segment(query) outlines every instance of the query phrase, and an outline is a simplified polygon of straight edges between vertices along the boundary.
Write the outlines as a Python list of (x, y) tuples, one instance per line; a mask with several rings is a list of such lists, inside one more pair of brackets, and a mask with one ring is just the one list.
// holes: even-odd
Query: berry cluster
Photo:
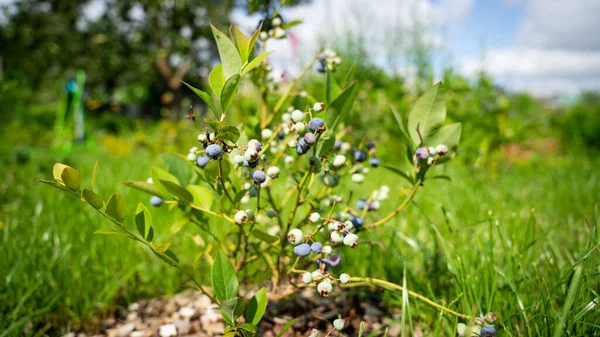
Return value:
[(484, 316), (475, 318), (467, 325), (463, 323), (459, 323), (457, 326), (457, 336), (464, 337), (495, 337), (496, 335), (495, 325), (498, 319), (497, 315), (492, 312), (487, 312)]
[(418, 171), (427, 167), (434, 165), (437, 159), (446, 155), (449, 150), (447, 146), (443, 144), (440, 144), (435, 147), (427, 147), (423, 146), (417, 149), (413, 157), (413, 162), (416, 166)]
[(266, 41), (270, 37), (277, 39), (284, 39), (287, 35), (285, 30), (282, 26), (284, 22), (283, 23), (282, 16), (278, 15), (272, 18), (267, 18), (261, 21), (263, 28), (259, 35), (259, 39), (262, 41)]
[(317, 70), (321, 73), (325, 73), (327, 70), (334, 71), (336, 70), (336, 67), (342, 63), (342, 59), (336, 52), (329, 49), (327, 49), (322, 52), (318, 54), (317, 58), (319, 62)]

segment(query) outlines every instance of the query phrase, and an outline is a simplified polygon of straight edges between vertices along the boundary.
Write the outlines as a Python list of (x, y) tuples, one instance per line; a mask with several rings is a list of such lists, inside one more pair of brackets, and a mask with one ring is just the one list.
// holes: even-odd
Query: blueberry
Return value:
[(308, 151), (310, 147), (310, 146), (306, 141), (304, 138), (300, 138), (300, 140), (298, 142), (298, 146), (300, 146), (306, 151)]
[(369, 163), (371, 166), (376, 168), (377, 167), (380, 165), (380, 161), (379, 158), (374, 157), (369, 159)]
[(316, 265), (317, 269), (320, 269), (322, 264), (324, 264), (324, 270), (327, 271), (331, 266), (328, 260), (324, 258), (316, 261)]
[(210, 144), (206, 149), (206, 154), (210, 159), (217, 160), (220, 158), (223, 152), (222, 148), (219, 145), (215, 144)]
[(366, 147), (366, 148), (370, 149), (374, 149), (376, 146), (375, 142), (373, 141), (367, 141), (365, 145)]
[(358, 199), (356, 205), (357, 203), (357, 208), (360, 210), (364, 210), (367, 206), (367, 200), (363, 199)]
[(158, 207), (160, 207), (164, 202), (165, 201), (161, 198), (157, 196), (153, 196), (150, 198), (150, 202), (153, 206)]
[(197, 158), (196, 162), (198, 167), (203, 168), (208, 164), (210, 160), (209, 157), (205, 156), (201, 156)]
[(296, 146), (296, 151), (298, 155), (302, 155), (306, 153), (307, 151), (308, 150), (304, 148), (300, 145)]
[(355, 228), (359, 228), (363, 226), (364, 224), (364, 220), (363, 218), (358, 216), (354, 216), (350, 221), (351, 221)]
[(325, 124), (323, 120), (321, 118), (315, 117), (317, 118), (313, 118), (309, 123), (308, 128), (313, 132), (314, 132), (318, 129), (322, 128)]
[(324, 63), (319, 63), (317, 69), (318, 72), (321, 73), (325, 73), (326, 71), (326, 67)]
[(427, 159), (429, 155), (428, 149), (424, 147), (422, 147), (418, 149), (417, 150), (415, 154), (415, 155), (418, 160), (427, 160)]
[(253, 172), (252, 177), (256, 185), (261, 184), (265, 182), (266, 178), (266, 174), (261, 170), (257, 170)]
[(340, 150), (342, 146), (343, 142), (342, 140), (336, 140), (334, 144), (334, 150)]
[(334, 187), (338, 185), (339, 183), (339, 179), (337, 176), (330, 174), (324, 174), (321, 179), (322, 179), (323, 184), (329, 187)]
[(317, 253), (321, 253), (322, 246), (323, 246), (321, 242), (314, 242), (310, 247), (312, 252)]
[(340, 265), (341, 261), (341, 259), (340, 255), (336, 254), (332, 254), (328, 259), (325, 259), (328, 261), (326, 261), (330, 267), (337, 267)]
[(245, 158), (243, 162), (244, 166), (248, 167), (253, 168), (257, 166), (259, 162), (258, 160), (248, 162)]
[(362, 162), (366, 160), (367, 158), (367, 153), (363, 151), (359, 150), (356, 150), (353, 155), (356, 162)]
[(496, 335), (496, 331), (494, 327), (490, 326), (484, 326), (481, 330), (479, 336), (484, 337), (495, 337)]
[(303, 138), (306, 144), (307, 144), (310, 146), (314, 145), (316, 142), (316, 136), (312, 133), (306, 133)]
[(309, 255), (311, 251), (311, 247), (307, 243), (303, 243), (294, 247), (294, 253), (299, 257), (305, 257)]

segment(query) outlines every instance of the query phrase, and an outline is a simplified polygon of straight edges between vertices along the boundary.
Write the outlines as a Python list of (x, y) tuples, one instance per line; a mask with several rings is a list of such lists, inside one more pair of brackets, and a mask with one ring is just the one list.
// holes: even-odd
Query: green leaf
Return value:
[(89, 204), (96, 209), (100, 209), (103, 205), (103, 201), (101, 197), (90, 189), (84, 188), (82, 191), (82, 195), (83, 197), (88, 203)]
[(224, 85), (220, 99), (222, 110), (224, 114), (232, 104), (239, 87), (241, 79), (241, 77), (239, 74), (235, 74), (228, 79)]
[(120, 223), (122, 223), (125, 216), (126, 208), (126, 202), (124, 198), (121, 194), (117, 193), (113, 193), (109, 199), (107, 203), (106, 210), (106, 214), (118, 221)]
[(257, 56), (251, 61), (243, 67), (242, 71), (242, 75), (244, 75), (248, 73), (261, 64), (261, 62), (272, 52), (263, 52)]
[(429, 136), (434, 131), (444, 122), (446, 115), (446, 110), (444, 98), (444, 89), (442, 83), (440, 82), (435, 85), (419, 98), (413, 107), (409, 115), (408, 122), (408, 130), (414, 143), (416, 144), (420, 144), (420, 140), (416, 129), (418, 124), (421, 135), (425, 138)]
[(251, 54), (252, 56), (252, 52), (254, 48), (256, 42), (262, 29), (262, 23), (263, 25), (262, 21), (259, 26), (250, 38), (249, 45), (249, 58)]
[(51, 181), (40, 179), (38, 179), (35, 181), (49, 185), (63, 191), (65, 191), (67, 190), (62, 184), (58, 183), (55, 181)]
[(218, 251), (214, 259), (211, 271), (211, 279), (214, 293), (217, 298), (222, 302), (227, 299), (229, 299), (237, 296), (239, 286), (239, 282), (233, 266), (227, 257), (222, 252)]
[(150, 213), (144, 204), (140, 202), (137, 207), (135, 215), (135, 219), (136, 225), (138, 231), (145, 240), (148, 236), (148, 232), (152, 225), (152, 219)]
[(230, 34), (233, 38), (240, 55), (242, 64), (247, 63), (250, 53), (250, 38), (245, 35), (237, 26), (235, 23), (230, 26)]
[(191, 193), (183, 187), (174, 182), (173, 182), (166, 180), (159, 180), (163, 187), (172, 195), (181, 201), (183, 201), (187, 203), (192, 203), (193, 201), (193, 197)]
[(392, 106), (390, 104), (390, 108), (399, 126), (402, 133), (406, 138), (409, 141), (411, 141), (411, 138), (406, 129), (404, 125), (402, 117), (398, 111)]
[(382, 165), (380, 166), (398, 175), (406, 180), (412, 185), (414, 185), (414, 178), (409, 175), (403, 171), (393, 166), (387, 165)]
[(53, 167), (53, 177), (57, 180), (62, 182), (62, 171), (69, 166), (66, 165), (61, 163), (55, 163)]
[(319, 139), (317, 145), (317, 154), (318, 156), (322, 156), (328, 151), (335, 145), (335, 134), (333, 130), (329, 129), (323, 133)]
[[(279, 238), (271, 235), (258, 229), (254, 229), (252, 232), (255, 237), (261, 240), (269, 243), (273, 243), (279, 240)], [(244, 191), (244, 196), (247, 192), (248, 191)]]
[(436, 132), (429, 136), (424, 138), (425, 144), (428, 146), (436, 146), (440, 144), (446, 145), (449, 149), (456, 148), (459, 142), (461, 133), (462, 125), (461, 123), (453, 123), (442, 127)]
[[(177, 263), (179, 263), (179, 259), (178, 258), (173, 252), (171, 249), (167, 249), (164, 253), (164, 255), (168, 256), (171, 259)], [(170, 246), (170, 243), (169, 244)]]
[(279, 337), (283, 336), (284, 333), (295, 323), (297, 319), (292, 319), (292, 320), (286, 323), (277, 335), (277, 337)]
[(248, 304), (245, 317), (246, 321), (254, 325), (258, 325), (264, 314), (266, 310), (268, 299), (265, 287), (259, 289), (255, 294), (250, 300)]
[(182, 81), (182, 82), (204, 101), (213, 112), (214, 114), (217, 118), (219, 117), (219, 113), (215, 106), (211, 96), (207, 93), (201, 90), (194, 87), (187, 83)]
[(191, 179), (192, 175), (192, 169), (190, 164), (187, 159), (174, 154), (162, 154), (162, 158), (167, 164), (169, 173), (176, 177), (180, 185), (184, 187), (188, 185)]
[(302, 24), (302, 20), (294, 20), (286, 23), (281, 26), (284, 30), (286, 30), (300, 24)]
[(129, 187), (130, 187), (146, 193), (152, 196), (157, 196), (163, 199), (164, 199), (164, 196), (162, 192), (157, 188), (155, 184), (151, 184), (145, 181), (128, 181), (130, 182), (125, 182), (123, 183)]
[(243, 323), (245, 324), (240, 324), (238, 327), (239, 329), (250, 332), (255, 333), (257, 332), (257, 326), (249, 323)]
[(223, 71), (223, 68), (222, 64), (219, 64), (210, 72), (209, 77), (209, 84), (215, 95), (220, 98), (223, 87), (226, 81)]
[(572, 307), (576, 300), (581, 289), (580, 283), (581, 283), (583, 266), (576, 266), (573, 277), (571, 278), (569, 287), (559, 320), (556, 324), (554, 330), (553, 337), (560, 337), (564, 335), (565, 331), (567, 331), (567, 321), (572, 315), (570, 312)]
[(445, 175), (437, 175), (435, 176), (425, 178), (428, 179), (433, 179), (446, 180), (452, 182), (451, 178), (449, 176)]
[(79, 189), (81, 185), (81, 179), (78, 171), (73, 168), (69, 167), (66, 167), (62, 170), (61, 175), (61, 179), (66, 186), (68, 188), (72, 190), (79, 190)]
[(145, 239), (149, 242), (151, 242), (153, 240), (154, 236), (154, 232), (153, 227), (149, 227), (148, 234), (147, 238)]
[(170, 192), (165, 188), (161, 182), (161, 180), (166, 180), (178, 184), (178, 179), (166, 170), (156, 167), (152, 167), (152, 178), (153, 184), (161, 193), (165, 197), (170, 195)]
[(154, 248), (154, 251), (160, 254), (162, 254), (166, 252), (168, 250), (172, 243), (170, 242), (166, 242), (159, 245)]
[(90, 183), (91, 188), (89, 189), (93, 190), (95, 187), (97, 174), (97, 170), (99, 161), (97, 160), (94, 167), (93, 172), (91, 179), (91, 185)]
[(335, 98), (331, 104), (327, 107), (326, 114), (326, 125), (328, 129), (334, 130), (338, 123), (343, 122), (346, 116), (350, 110), (355, 99), (357, 94), (358, 90), (357, 82), (355, 81), (346, 88), (340, 95)]
[(222, 301), (221, 306), (221, 311), (223, 318), (227, 321), (229, 325), (235, 325), (236, 319), (241, 316), (244, 312), (246, 304), (242, 298), (236, 297)]
[(130, 236), (126, 233), (113, 230), (105, 229), (99, 229), (94, 232), (94, 234), (103, 235), (112, 235), (129, 237)]
[(327, 68), (326, 81), (326, 105), (328, 106), (333, 100), (339, 96), (342, 91), (334, 77), (332, 71), (328, 69)]
[(238, 128), (234, 126), (228, 125), (226, 125), (219, 129), (217, 133), (219, 138), (225, 141), (228, 141), (232, 143), (236, 143), (239, 140), (240, 136), (240, 132)]
[(205, 186), (197, 185), (188, 185), (187, 189), (193, 197), (193, 205), (201, 207), (205, 209), (211, 209), (213, 202), (214, 198), (211, 190)]
[(240, 55), (233, 42), (221, 31), (211, 24), (211, 28), (217, 45), (221, 61), (223, 65), (223, 72), (225, 76), (225, 79), (229, 79), (232, 75), (239, 74), (242, 66)]

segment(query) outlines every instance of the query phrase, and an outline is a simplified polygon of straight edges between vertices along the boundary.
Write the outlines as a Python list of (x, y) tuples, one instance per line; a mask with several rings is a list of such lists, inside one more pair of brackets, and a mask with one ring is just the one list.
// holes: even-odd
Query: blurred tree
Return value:
[[(122, 102), (146, 100), (147, 105), (144, 111), (156, 113), (156, 106), (166, 106), (171, 118), (178, 114), (182, 97), (181, 80), (186, 78), (196, 84), (201, 84), (199, 78), (207, 75), (207, 71), (216, 56), (216, 47), (213, 43), (209, 22), (221, 28), (228, 26), (228, 14), (233, 6), (233, 0), (22, 0), (0, 5), (0, 10), (4, 19), (0, 33), (0, 55), (3, 59), (6, 80), (20, 80), (24, 86), (31, 86), (37, 89), (45, 87), (50, 83), (65, 82), (64, 76), (71, 70), (82, 68), (88, 73), (88, 88), (103, 100), (117, 99)], [(135, 90), (117, 90), (134, 86)]]

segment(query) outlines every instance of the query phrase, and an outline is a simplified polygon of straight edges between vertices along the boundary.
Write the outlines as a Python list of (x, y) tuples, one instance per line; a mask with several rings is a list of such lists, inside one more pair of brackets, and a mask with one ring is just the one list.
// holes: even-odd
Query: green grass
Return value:
[[(503, 335), (511, 336), (590, 336), (599, 333), (600, 311), (594, 306), (599, 297), (598, 225), (600, 192), (599, 159), (592, 155), (583, 158), (569, 157), (539, 158), (530, 162), (512, 165), (503, 163), (483, 169), (456, 161), (438, 169), (451, 177), (453, 181), (437, 180), (427, 181), (412, 204), (391, 222), (364, 237), (381, 243), (343, 250), (343, 270), (354, 276), (372, 276), (396, 282), (463, 313), (478, 314), (493, 311), (499, 315)], [(93, 327), (98, 317), (139, 298), (170, 294), (183, 289), (186, 279), (175, 270), (160, 261), (148, 250), (127, 239), (93, 235), (94, 230), (112, 226), (91, 209), (74, 198), (34, 181), (38, 178), (50, 178), (54, 161), (62, 161), (80, 170), (84, 181), (89, 181), (95, 160), (100, 160), (98, 176), (99, 193), (106, 199), (115, 189), (125, 194), (131, 213), (137, 201), (147, 201), (147, 196), (122, 186), (121, 181), (146, 179), (150, 167), (160, 161), (158, 151), (188, 148), (177, 143), (193, 135), (187, 128), (168, 146), (156, 148), (137, 147), (131, 156), (117, 156), (100, 147), (93, 149), (77, 149), (64, 158), (39, 146), (27, 164), (17, 165), (9, 148), (0, 153), (0, 337), (18, 335), (28, 326), (32, 327), (31, 334), (38, 332), (54, 335), (85, 324)], [(176, 253), (184, 260), (191, 261), (199, 250), (192, 237), (182, 232), (196, 233), (196, 228), (175, 226), (182, 217), (179, 213), (151, 208), (159, 239), (175, 239)], [(403, 324), (424, 328), (424, 335), (452, 335), (456, 321), (409, 297)], [(386, 182), (394, 193), (378, 213), (368, 216), (381, 217), (397, 205), (400, 190), (407, 186), (391, 173), (380, 168), (365, 184), (353, 191), (354, 198), (368, 195), (368, 191)], [(402, 293), (384, 295), (390, 305), (403, 308)], [(197, 269), (196, 274), (208, 283), (208, 273)], [(390, 149), (382, 158), (393, 157)], [(341, 194), (348, 196), (348, 190), (342, 187)]]

